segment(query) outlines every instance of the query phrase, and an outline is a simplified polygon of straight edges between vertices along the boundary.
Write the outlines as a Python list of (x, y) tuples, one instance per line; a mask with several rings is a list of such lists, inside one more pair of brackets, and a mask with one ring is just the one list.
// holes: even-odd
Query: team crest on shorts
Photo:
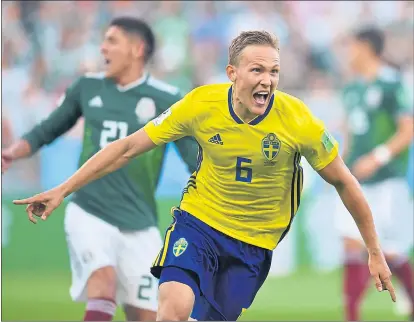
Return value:
[(262, 152), (267, 161), (273, 161), (279, 153), (281, 145), (281, 142), (274, 133), (269, 133), (266, 137), (262, 139)]
[(180, 238), (174, 243), (173, 248), (173, 254), (177, 257), (183, 254), (186, 249), (187, 249), (188, 243), (185, 238)]

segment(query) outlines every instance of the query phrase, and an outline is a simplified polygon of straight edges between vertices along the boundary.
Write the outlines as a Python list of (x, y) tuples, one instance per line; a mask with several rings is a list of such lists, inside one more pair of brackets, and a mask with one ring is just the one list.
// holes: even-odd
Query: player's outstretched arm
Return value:
[(31, 221), (37, 223), (32, 214), (39, 216), (44, 220), (60, 205), (64, 198), (87, 184), (108, 174), (124, 166), (131, 159), (155, 147), (155, 145), (151, 140), (145, 131), (142, 129), (122, 139), (112, 142), (93, 156), (77, 171), (66, 181), (60, 185), (46, 192), (39, 194), (27, 199), (13, 201), (18, 205), (29, 204), (26, 210)]
[(79, 80), (66, 90), (66, 94), (61, 97), (58, 108), (53, 111), (47, 118), (38, 124), (17, 141), (5, 149), (2, 150), (2, 173), (4, 173), (11, 165), (13, 161), (28, 157), (38, 151), (43, 146), (52, 142), (73, 127), (82, 115), (79, 100), (80, 82)]
[(6, 172), (11, 165), (14, 160), (16, 160), (27, 157), (30, 155), (32, 150), (30, 145), (27, 141), (23, 139), (19, 139), (19, 140), (15, 142), (7, 148), (2, 150), (1, 153), (2, 162), (1, 167), (1, 171), (2, 173)]
[(318, 172), (324, 180), (331, 184), (335, 187), (345, 206), (353, 217), (358, 227), (367, 248), (369, 256), (369, 267), (371, 275), (374, 278), (376, 287), (378, 291), (388, 290), (393, 301), (396, 301), (395, 292), (391, 280), (391, 272), (387, 264), (381, 248), (370, 208), (365, 198), (358, 182), (346, 166), (340, 156), (337, 156), (330, 164)]

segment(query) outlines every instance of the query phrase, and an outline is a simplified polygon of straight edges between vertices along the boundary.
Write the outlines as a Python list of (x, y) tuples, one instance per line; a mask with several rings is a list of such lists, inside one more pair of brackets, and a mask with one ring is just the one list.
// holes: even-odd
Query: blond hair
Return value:
[(238, 64), (241, 53), (247, 46), (252, 45), (268, 45), (274, 48), (279, 51), (279, 39), (274, 35), (266, 31), (247, 31), (239, 33), (241, 34), (233, 39), (229, 47), (229, 65), (236, 65)]

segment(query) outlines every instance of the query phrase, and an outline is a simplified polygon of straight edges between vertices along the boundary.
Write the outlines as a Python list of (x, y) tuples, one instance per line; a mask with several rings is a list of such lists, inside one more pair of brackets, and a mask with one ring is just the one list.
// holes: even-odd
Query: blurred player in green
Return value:
[[(148, 153), (133, 159), (131, 163), (108, 176), (86, 186), (74, 194), (66, 209), (64, 229), (66, 233), (72, 272), (72, 284), (70, 293), (73, 300), (87, 302), (84, 320), (97, 321), (111, 320), (118, 304), (123, 305), (128, 320), (156, 320), (158, 282), (150, 273), (150, 267), (162, 244), (157, 224), (155, 193), (164, 158), (165, 148), (160, 147)], [(148, 24), (133, 18), (121, 17), (113, 20), (106, 32), (101, 48), (106, 64), (106, 72), (82, 76), (69, 87), (59, 102), (59, 106), (50, 116), (15, 143), (2, 152), (2, 173), (16, 160), (27, 157), (35, 153), (43, 146), (52, 142), (75, 125), (79, 118), (83, 117), (85, 121), (83, 144), (80, 165), (109, 143), (133, 133), (182, 98), (177, 88), (155, 79), (146, 70), (146, 63), (152, 58), (155, 48), (155, 38)], [(197, 144), (192, 138), (184, 138), (175, 142), (182, 157), (192, 173), (196, 168)]]
[[(350, 67), (358, 77), (344, 88), (343, 100), (347, 113), (346, 135), (344, 151), (346, 163), (354, 175), (360, 182), (365, 195), (371, 207), (379, 237), (392, 272), (402, 283), (412, 303), (414, 299), (413, 274), (408, 255), (413, 245), (413, 210), (406, 177), (408, 161), (408, 148), (413, 137), (413, 121), (412, 104), (404, 91), (401, 74), (381, 59), (385, 41), (383, 32), (372, 27), (355, 32), (348, 44), (348, 55)], [(369, 279), (369, 272), (365, 264), (367, 256), (361, 236), (355, 223), (351, 221), (344, 206), (338, 200), (338, 228), (343, 239), (345, 253), (344, 282), (344, 291), (347, 320), (354, 321), (359, 320), (360, 304)]]

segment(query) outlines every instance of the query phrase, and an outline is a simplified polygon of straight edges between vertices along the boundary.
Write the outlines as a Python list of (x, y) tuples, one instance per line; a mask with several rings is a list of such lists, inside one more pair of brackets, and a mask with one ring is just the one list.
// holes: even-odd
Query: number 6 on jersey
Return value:
[(244, 166), (242, 166), (242, 163), (246, 163), (251, 164), (252, 160), (247, 158), (239, 157), (237, 157), (236, 170), (236, 181), (251, 183), (252, 179), (252, 169), (248, 167)]

